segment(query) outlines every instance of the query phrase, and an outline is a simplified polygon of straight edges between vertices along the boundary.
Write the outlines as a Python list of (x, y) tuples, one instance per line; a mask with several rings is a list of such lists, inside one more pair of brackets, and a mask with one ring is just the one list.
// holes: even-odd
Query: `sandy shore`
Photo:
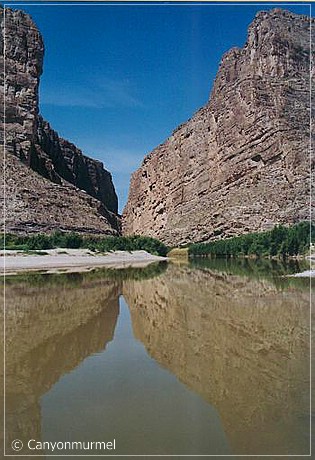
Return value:
[(289, 275), (286, 276), (289, 277), (307, 277), (307, 278), (311, 277), (315, 277), (315, 270), (306, 270), (306, 271)]
[(95, 253), (86, 249), (61, 249), (55, 249), (40, 251), (32, 251), (32, 254), (26, 254), (21, 251), (0, 251), (0, 273), (13, 274), (19, 273), (22, 271), (48, 271), (49, 273), (61, 271), (64, 272), (84, 271), (92, 269), (96, 267), (123, 268), (133, 266), (142, 267), (154, 262), (166, 260), (168, 258), (151, 255), (145, 251), (134, 251), (130, 252), (124, 251), (117, 251), (109, 253)]

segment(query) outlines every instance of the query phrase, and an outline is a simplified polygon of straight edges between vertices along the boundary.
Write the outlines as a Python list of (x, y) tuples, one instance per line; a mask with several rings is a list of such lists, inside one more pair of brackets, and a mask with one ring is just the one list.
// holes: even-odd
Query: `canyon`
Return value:
[(5, 174), (5, 186), (1, 198), (5, 203), (1, 226), (13, 233), (51, 232), (57, 230), (103, 235), (144, 235), (157, 238), (170, 246), (230, 237), (246, 233), (267, 230), (277, 224), (290, 225), (310, 218), (310, 189), (311, 173), (314, 163), (310, 149), (314, 133), (310, 126), (310, 118), (315, 114), (310, 95), (310, 87), (314, 72), (310, 67), (311, 40), (310, 27), (314, 19), (278, 9), (258, 13), (249, 27), (247, 40), (243, 48), (233, 48), (223, 56), (207, 103), (189, 120), (178, 127), (168, 139), (145, 157), (141, 166), (131, 177), (129, 196), (122, 217), (118, 215), (118, 201), (111, 175), (100, 162), (84, 155), (80, 149), (60, 136), (40, 114), (38, 89), (43, 68), (44, 42), (38, 29), (28, 14), (8, 8), (1, 8), (1, 61), (1, 97), (6, 102), (0, 125), (0, 143), (5, 146), (6, 156), (1, 155), (0, 162)]

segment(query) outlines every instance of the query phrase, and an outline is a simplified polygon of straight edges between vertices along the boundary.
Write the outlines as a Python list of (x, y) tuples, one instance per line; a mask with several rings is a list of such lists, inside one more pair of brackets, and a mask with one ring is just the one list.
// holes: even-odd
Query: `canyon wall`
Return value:
[(310, 17), (296, 15), (284, 10), (275, 9), (268, 12), (259, 12), (249, 28), (247, 40), (243, 48), (233, 48), (223, 56), (213, 87), (209, 101), (190, 120), (178, 127), (168, 139), (145, 158), (140, 168), (132, 175), (128, 201), (123, 214), (123, 233), (128, 234), (143, 234), (156, 237), (171, 245), (229, 237), (248, 232), (266, 230), (277, 224), (292, 224), (309, 218), (310, 182), (310, 23)]
[[(0, 9), (1, 19), (1, 33), (0, 40), (1, 56), (1, 96), (5, 103), (5, 111), (0, 122), (1, 144), (5, 142), (6, 152), (6, 201), (9, 207), (6, 217), (6, 226), (8, 231), (22, 232), (29, 231), (48, 231), (58, 228), (65, 230), (75, 230), (81, 232), (118, 234), (120, 227), (120, 220), (118, 216), (118, 201), (110, 173), (104, 169), (103, 164), (86, 156), (73, 144), (61, 138), (39, 114), (38, 88), (43, 68), (44, 44), (39, 31), (29, 15), (21, 11), (6, 10)], [(18, 204), (16, 211), (12, 203)], [(4, 168), (2, 157), (1, 162)]]

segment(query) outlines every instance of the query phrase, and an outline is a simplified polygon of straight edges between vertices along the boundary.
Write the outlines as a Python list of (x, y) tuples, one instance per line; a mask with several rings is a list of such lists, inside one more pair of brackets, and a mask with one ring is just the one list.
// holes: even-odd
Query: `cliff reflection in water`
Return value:
[(103, 350), (113, 337), (119, 311), (118, 299), (121, 288), (119, 282), (105, 279), (92, 282), (81, 275), (68, 276), (60, 279), (61, 283), (50, 283), (48, 278), (40, 277), (37, 284), (31, 276), (25, 283), (8, 283), (6, 293), (6, 430), (8, 434), (6, 442), (9, 453), (12, 440), (17, 439), (41, 439), (41, 416), (40, 399), (64, 374), (69, 372), (81, 363), (88, 356)]
[(125, 298), (130, 308), (135, 336), (144, 343), (150, 355), (162, 365), (171, 371), (183, 382), (216, 408), (219, 414), (233, 454), (301, 454), (309, 452), (309, 296), (307, 284), (297, 289), (292, 282), (284, 289), (278, 290), (274, 284), (266, 280), (260, 280), (207, 270), (200, 270), (170, 266), (165, 274), (148, 282), (125, 282), (123, 290)]
[[(102, 352), (113, 338), (119, 312), (119, 295), (123, 295), (129, 306), (135, 338), (142, 342), (150, 356), (216, 409), (220, 417), (232, 454), (307, 454), (309, 443), (308, 431), (309, 389), (309, 291), (302, 281), (295, 280), (280, 288), (267, 279), (233, 274), (230, 266), (228, 275), (224, 270), (172, 265), (144, 271), (98, 271), (93, 274), (65, 275), (37, 277), (33, 275), (25, 279), (10, 280), (7, 284), (6, 299), (6, 425), (8, 453), (12, 439), (41, 439), (41, 399), (61, 377), (75, 369), (89, 355)], [(142, 453), (140, 444), (137, 452)]]

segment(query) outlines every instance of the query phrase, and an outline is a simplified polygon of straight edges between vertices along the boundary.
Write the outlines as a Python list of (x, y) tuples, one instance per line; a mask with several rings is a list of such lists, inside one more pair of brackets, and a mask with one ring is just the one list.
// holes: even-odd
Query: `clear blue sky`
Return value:
[[(121, 211), (127, 199), (130, 175), (141, 163), (144, 156), (165, 140), (178, 125), (186, 120), (207, 101), (222, 54), (234, 46), (244, 46), (248, 26), (258, 11), (280, 6), (278, 2), (272, 6), (252, 4), (204, 5), (111, 5), (102, 4), (49, 6), (44, 4), (16, 6), (17, 1), (5, 4), (22, 9), (30, 14), (42, 33), (46, 48), (43, 73), (40, 86), (40, 111), (60, 135), (76, 144), (85, 154), (103, 161), (106, 168), (112, 172), (114, 182), (119, 198), (119, 206)], [(289, 5), (282, 7), (299, 14), (309, 14), (309, 4), (301, 4), (297, 6)]]

